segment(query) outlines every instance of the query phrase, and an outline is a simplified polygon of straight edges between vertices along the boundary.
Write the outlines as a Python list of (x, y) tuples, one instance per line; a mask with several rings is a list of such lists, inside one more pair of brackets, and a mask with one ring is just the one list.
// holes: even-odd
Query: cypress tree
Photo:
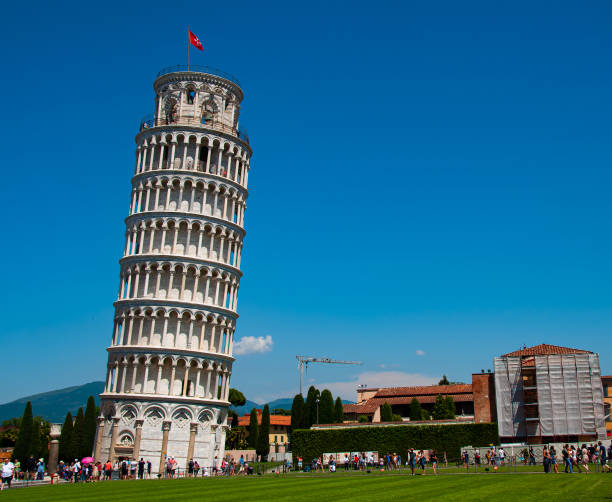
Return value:
[(86, 407), (83, 424), (83, 439), (81, 451), (79, 455), (81, 459), (86, 456), (91, 456), (93, 452), (96, 430), (96, 406), (94, 396), (89, 396)]
[(335, 423), (343, 423), (344, 419), (344, 416), (342, 399), (338, 396), (335, 402), (334, 419)]
[(81, 453), (83, 449), (83, 430), (84, 414), (81, 406), (78, 411), (74, 422), (72, 436), (72, 452), (75, 457), (79, 460), (82, 458)]
[(445, 418), (450, 419), (454, 419), (456, 415), (455, 414), (455, 404), (453, 399), (452, 396), (446, 396), (445, 401), (445, 410), (446, 408)]
[(446, 410), (446, 405), (444, 399), (440, 393), (436, 397), (432, 413), (433, 419), (436, 420), (445, 419), (447, 411)]
[(31, 402), (29, 400), (26, 404), (22, 418), (21, 423), (13, 452), (13, 458), (20, 461), (22, 466), (25, 466), (26, 459), (31, 455), (38, 452), (32, 452), (31, 446), (34, 427)]
[(331, 393), (327, 388), (321, 392), (319, 407), (319, 423), (324, 424), (330, 424), (334, 422), (334, 404), (333, 397)]
[(303, 423), (304, 407), (304, 400), (302, 394), (296, 394), (293, 400), (291, 410), (291, 425), (292, 429), (297, 429), (301, 428)]
[(418, 421), (423, 420), (423, 410), (417, 398), (415, 396), (411, 401), (410, 405), (410, 409), (409, 414), (411, 422), (412, 421)]
[(262, 457), (262, 461), (266, 461), (269, 453), (270, 447), (269, 432), (270, 434), (270, 412), (268, 404), (266, 404), (263, 409), (261, 424), (258, 434), (257, 446), (256, 450), (257, 454)]
[(30, 450), (29, 455), (33, 455), (36, 459), (46, 456), (46, 448), (44, 449), (44, 453), (42, 453), (43, 449), (42, 447), (41, 434), (41, 417), (33, 418), (32, 433), (30, 444)]
[(381, 406), (380, 417), (381, 422), (391, 422), (392, 420), (392, 415), (393, 415), (391, 406), (387, 402), (383, 402), (385, 403)]
[(249, 433), (247, 441), (248, 441), (248, 445), (252, 448), (256, 448), (257, 444), (258, 434), (258, 430), (257, 409), (253, 408), (250, 414)]
[(72, 461), (75, 457), (72, 451), (72, 443), (73, 421), (72, 416), (70, 412), (68, 412), (65, 419), (60, 436), (59, 441), (59, 460), (63, 460), (63, 461), (68, 463)]
[(317, 406), (316, 401), (320, 396), (319, 391), (313, 386), (311, 386), (308, 391), (305, 406), (304, 413), (304, 417), (303, 428), (309, 428), (316, 423), (317, 415)]

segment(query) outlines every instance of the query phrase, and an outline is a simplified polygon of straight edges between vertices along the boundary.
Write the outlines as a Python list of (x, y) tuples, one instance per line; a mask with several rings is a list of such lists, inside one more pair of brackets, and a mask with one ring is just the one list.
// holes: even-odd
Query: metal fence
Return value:
[(232, 75), (228, 73), (213, 67), (200, 65), (175, 65), (164, 68), (157, 73), (157, 78), (170, 73), (183, 72), (191, 72), (202, 73), (217, 76), (229, 81), (239, 86), (241, 85), (238, 79)]
[(150, 115), (140, 120), (139, 132), (155, 127), (168, 126), (186, 126), (203, 128), (222, 132), (236, 136), (249, 145), (249, 136), (246, 130), (233, 127), (219, 121), (213, 120), (205, 120), (188, 117), (175, 118), (157, 117)]

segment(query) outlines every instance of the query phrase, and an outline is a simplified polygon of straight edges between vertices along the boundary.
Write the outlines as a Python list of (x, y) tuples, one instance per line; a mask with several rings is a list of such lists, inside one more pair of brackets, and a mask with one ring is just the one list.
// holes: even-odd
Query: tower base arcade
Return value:
[(219, 465), (224, 455), (226, 428), (227, 406), (179, 402), (160, 402), (159, 400), (119, 399), (102, 395), (101, 404), (101, 414), (98, 420), (94, 457), (102, 462), (109, 459), (113, 462), (122, 459), (151, 461), (153, 474), (164, 474), (167, 458), (174, 457), (179, 469), (186, 469), (191, 458), (198, 462), (201, 467), (210, 470), (215, 463)]

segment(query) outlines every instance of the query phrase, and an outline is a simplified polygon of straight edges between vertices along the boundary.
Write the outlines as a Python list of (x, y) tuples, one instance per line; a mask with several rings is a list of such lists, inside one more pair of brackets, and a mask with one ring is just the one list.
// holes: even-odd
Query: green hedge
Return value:
[(291, 443), (294, 465), (297, 465), (297, 457), (302, 457), (306, 463), (326, 452), (349, 452), (378, 451), (380, 455), (395, 452), (405, 458), (409, 448), (420, 449), (434, 449), (441, 455), (446, 450), (448, 460), (452, 461), (460, 458), (460, 448), (467, 445), (484, 446), (491, 444), (499, 445), (498, 427), (496, 423), (479, 423), (477, 424), (443, 425), (404, 426), (375, 426), (317, 430), (293, 430)]

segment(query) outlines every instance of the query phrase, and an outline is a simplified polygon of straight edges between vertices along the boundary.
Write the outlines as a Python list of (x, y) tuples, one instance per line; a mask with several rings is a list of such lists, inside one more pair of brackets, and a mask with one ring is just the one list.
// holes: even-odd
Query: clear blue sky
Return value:
[(187, 24), (204, 43), (205, 53), (192, 52), (192, 63), (210, 64), (238, 76), (246, 93), (241, 123), (250, 133), (253, 147), (237, 337), (270, 335), (275, 343), (271, 352), (238, 357), (231, 382), (254, 400), (294, 395), (297, 387), (296, 354), (363, 360), (364, 367), (313, 365), (307, 378), (353, 398), (356, 383), (407, 385), (448, 375), (451, 380), (469, 380), (471, 373), (492, 367), (492, 358), (525, 344), (554, 343), (600, 352), (603, 372), (612, 373), (611, 215), (612, 5), (608, 2), (279, 2), (73, 2), (56, 4), (36, 1), (4, 4), (0, 23), (3, 111), (1, 125), (3, 233), (2, 246), (2, 364), (5, 384), (0, 387), (0, 403), (29, 394), (104, 378), (124, 235), (139, 118), (153, 111), (152, 83), (159, 68), (185, 62)]

